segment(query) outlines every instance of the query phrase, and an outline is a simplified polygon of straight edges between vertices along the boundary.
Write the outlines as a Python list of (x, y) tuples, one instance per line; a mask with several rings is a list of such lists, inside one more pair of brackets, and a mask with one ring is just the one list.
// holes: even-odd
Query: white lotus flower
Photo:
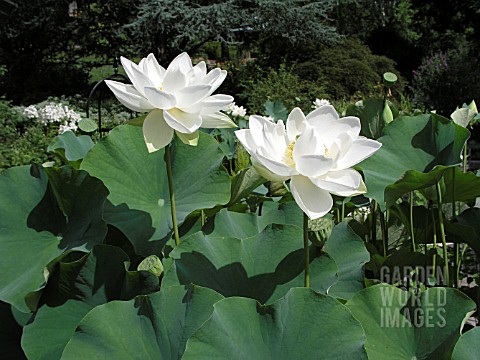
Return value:
[(249, 116), (249, 129), (239, 130), (235, 132), (239, 140), (252, 157), (252, 162), (260, 174), (270, 181), (283, 181), (290, 180), (290, 189), (294, 198), (303, 211), (312, 219), (318, 218), (330, 211), (333, 205), (332, 194), (343, 196), (351, 196), (367, 192), (360, 173), (350, 168), (370, 156), (381, 147), (381, 143), (358, 135), (361, 127), (359, 118), (353, 117), (339, 118), (333, 106), (325, 105), (305, 116), (299, 108), (292, 109), (285, 124), (281, 120), (275, 123), (261, 116)]
[(146, 144), (149, 152), (157, 151), (170, 143), (175, 132), (183, 142), (192, 145), (197, 145), (199, 135), (198, 131), (199, 127), (216, 128), (237, 127), (225, 114), (219, 111), (232, 102), (234, 97), (221, 94), (211, 95), (221, 85), (226, 76), (226, 71), (216, 68), (207, 73), (206, 63), (202, 61), (193, 67), (190, 58), (187, 53), (182, 53), (174, 59), (166, 69), (159, 65), (153, 54), (149, 54), (146, 58), (142, 59), (138, 65), (125, 58), (121, 58), (122, 64), (132, 84), (128, 85), (119, 82), (107, 80), (107, 84), (121, 103), (131, 110), (139, 112), (149, 112), (143, 123), (143, 132)]

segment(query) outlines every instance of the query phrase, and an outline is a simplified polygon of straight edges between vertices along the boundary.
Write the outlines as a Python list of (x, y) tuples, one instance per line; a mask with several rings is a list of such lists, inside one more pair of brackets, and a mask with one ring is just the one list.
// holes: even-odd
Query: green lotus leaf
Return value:
[(391, 87), (396, 83), (398, 79), (397, 75), (391, 72), (385, 72), (383, 75), (383, 79), (384, 83), (387, 87)]
[(370, 255), (366, 248), (364, 243), (360, 237), (350, 228), (346, 222), (342, 222), (334, 227), (331, 235), (325, 244), (324, 249), (333, 259), (339, 268), (338, 281), (329, 289), (328, 294), (332, 296), (346, 300), (350, 299), (353, 295), (364, 288), (364, 266), (370, 259)]
[[(434, 280), (439, 285), (446, 286), (446, 280), (443, 273), (440, 271), (443, 271), (444, 262), (442, 257), (438, 256), (437, 255), (434, 261), (434, 255), (437, 254), (437, 250), (431, 249), (425, 253), (421, 252), (415, 252), (410, 249), (410, 243), (409, 246), (399, 248), (394, 250), (383, 263), (382, 266), (381, 272), (379, 276), (384, 277), (382, 280), (389, 283), (400, 280), (397, 275), (408, 273), (415, 270), (418, 276), (418, 281), (427, 284)], [(432, 269), (436, 266), (438, 276), (433, 277), (433, 269), (431, 273), (423, 270), (428, 269)]]
[(465, 319), (472, 314), (476, 307), (474, 302), (458, 290), (451, 288), (432, 288), (419, 293), (410, 293), (389, 285), (381, 284), (360, 291), (346, 303), (353, 315), (362, 325), (367, 338), (365, 346), (369, 359), (374, 360), (390, 359), (394, 360), (431, 359), (446, 360), (450, 358), (454, 345), (458, 338)]
[[(103, 181), (110, 193), (104, 215), (106, 221), (121, 230), (133, 244), (137, 253), (147, 256), (158, 252), (168, 239), (173, 228), (171, 219), (169, 194), (163, 150), (152, 153), (148, 153), (144, 140), (141, 126), (121, 125), (112, 130), (109, 135), (94, 146), (82, 162), (82, 168)], [(180, 225), (193, 210), (213, 207), (218, 204), (227, 204), (230, 196), (230, 179), (225, 169), (221, 166), (223, 155), (214, 139), (201, 132), (198, 146), (187, 146), (177, 139), (172, 144), (172, 166), (177, 216)]]
[(449, 168), (442, 166), (436, 166), (432, 171), (425, 173), (414, 170), (410, 170), (406, 171), (402, 178), (391, 185), (388, 185), (385, 190), (385, 198), (386, 206), (390, 207), (395, 204), (397, 200), (405, 194), (409, 193), (415, 190), (420, 190), (432, 187), (433, 186), (435, 198), (436, 196), (436, 192), (435, 187), (436, 183), (440, 181)]
[(73, 335), (77, 326), (80, 321), (93, 307), (93, 306), (84, 302), (73, 300), (69, 300), (60, 306), (54, 307), (44, 306), (39, 309), (35, 316), (34, 322), (29, 324), (24, 327), (22, 339), (22, 347), (29, 359), (36, 360), (51, 360), (60, 359), (65, 346)]
[(463, 173), (459, 168), (455, 167), (455, 168), (445, 172), (444, 178), (445, 182), (445, 193), (443, 197), (443, 202), (462, 201), (466, 202), (472, 200), (473, 200), (480, 196), (480, 178), (471, 172)]
[(84, 171), (79, 171), (68, 166), (60, 168), (48, 168), (48, 176), (41, 166), (23, 166), (9, 169), (0, 176), (0, 245), (0, 252), (3, 258), (0, 264), (0, 299), (13, 305), (23, 312), (30, 312), (24, 300), (26, 294), (39, 288), (45, 282), (44, 269), (52, 260), (71, 249), (87, 251), (97, 244), (102, 242), (107, 231), (107, 227), (101, 216), (103, 206), (108, 192), (100, 181), (91, 177)]
[(354, 116), (359, 118), (361, 122), (361, 135), (365, 136), (372, 139), (376, 139), (382, 136), (385, 125), (393, 120), (393, 114), (390, 108), (383, 99), (371, 98), (356, 103), (347, 107), (346, 112), (346, 116)]
[[(213, 237), (201, 233), (197, 233), (185, 239), (170, 253), (170, 257), (174, 259), (174, 263), (165, 274), (163, 285), (184, 284), (192, 283), (211, 288), (225, 296), (243, 296), (255, 299), (262, 303), (270, 303), (275, 301), (286, 294), (292, 287), (303, 286), (304, 272), (303, 233), (301, 228), (290, 225), (281, 226), (275, 225), (269, 225), (260, 233), (254, 236), (242, 239), (231, 237)], [(325, 253), (321, 253), (315, 246), (311, 246), (310, 251), (310, 282), (313, 289), (319, 292), (326, 293), (328, 288), (336, 282), (338, 269), (334, 261)]]
[[(412, 116), (406, 116), (400, 117), (386, 126), (384, 130), (384, 135), (377, 140), (383, 144), (378, 151), (358, 165), (365, 175), (365, 181), (368, 191), (367, 196), (376, 200), (383, 207), (385, 202), (391, 204), (394, 198), (403, 191), (409, 191), (414, 187), (420, 188), (428, 186), (434, 179), (441, 176), (442, 168), (434, 168), (438, 166), (449, 167), (460, 163), (460, 155), (464, 145), (470, 134), (468, 130), (436, 114)], [(402, 185), (403, 177), (405, 182), (414, 182), (416, 186)], [(404, 187), (398, 194), (392, 195), (391, 191)], [(419, 175), (413, 171), (424, 173), (424, 175)], [(426, 174), (433, 170), (433, 174)], [(393, 185), (388, 190), (389, 185)], [(410, 170), (409, 174), (405, 173)]]
[(480, 254), (480, 208), (468, 208), (455, 218), (456, 222), (445, 222), (445, 228), (448, 238), (457, 243), (466, 243), (478, 254)]
[(480, 327), (475, 327), (462, 335), (457, 342), (454, 349), (451, 360), (477, 360), (480, 352)]
[(252, 359), (273, 359), (277, 360), (288, 359), (368, 359), (364, 348), (365, 336), (362, 328), (346, 307), (332, 297), (315, 293), (312, 289), (300, 288), (293, 288), (285, 296), (273, 304), (264, 306), (252, 299), (236, 297), (224, 299), (215, 304), (212, 316), (188, 341), (183, 359), (228, 359), (235, 360)]
[(117, 299), (128, 300), (136, 296), (158, 291), (159, 285), (159, 278), (147, 271), (128, 271), (127, 267), (130, 260), (123, 250), (117, 247), (108, 245), (96, 245), (91, 252), (78, 259), (62, 259), (50, 268), (50, 276), (42, 296), (42, 301), (51, 306), (58, 306), (70, 299), (79, 300), (95, 306)]
[(241, 239), (257, 235), (270, 224), (293, 225), (303, 229), (303, 213), (296, 203), (292, 201), (283, 203), (269, 201), (263, 203), (262, 214), (261, 216), (254, 213), (240, 213), (223, 209), (216, 214), (213, 220), (208, 222), (203, 231), (211, 237), (233, 237)]
[(33, 321), (25, 327), (22, 338), (22, 345), (29, 359), (48, 360), (60, 359), (63, 350), (73, 334), (80, 320), (94, 307), (113, 300), (131, 300), (135, 295), (151, 293), (159, 289), (159, 278), (147, 271), (127, 271), (126, 266), (129, 262), (128, 256), (119, 248), (107, 245), (96, 245), (89, 254), (79, 257), (82, 253), (71, 253), (49, 267), (50, 274), (47, 285), (43, 291), (41, 300), (45, 303), (36, 313)]
[(262, 184), (266, 182), (264, 178), (258, 174), (254, 167), (249, 167), (249, 168), (241, 170), (232, 180), (231, 197), (228, 205), (233, 205), (247, 195), (252, 191)]
[[(410, 230), (410, 208), (408, 202), (405, 201), (390, 208), (390, 219), (394, 222), (390, 224), (389, 231), (389, 242), (391, 246), (397, 247), (398, 244), (408, 242), (408, 247), (411, 247)], [(413, 206), (413, 222), (415, 241), (418, 243), (426, 243), (428, 244), (433, 242), (433, 224), (432, 215), (429, 209), (421, 205)], [(396, 236), (393, 234), (397, 232)]]
[(212, 290), (191, 285), (189, 286), (175, 286), (164, 288), (159, 292), (144, 296), (140, 296), (127, 302), (115, 301), (96, 307), (83, 318), (76, 331), (63, 352), (62, 359), (67, 360), (76, 360), (80, 358), (98, 360), (107, 358), (116, 359), (178, 359), (182, 357), (187, 339), (209, 318), (213, 311), (213, 304), (222, 299), (221, 295)]
[[(457, 167), (436, 166), (431, 172), (424, 173), (413, 170), (407, 171), (403, 177), (394, 184), (386, 187), (385, 194), (385, 200), (388, 207), (394, 204), (396, 200), (405, 194), (415, 190), (421, 190), (433, 186), (443, 178), (444, 180), (444, 186), (441, 187), (444, 189), (443, 198), (443, 202), (460, 201), (468, 201), (480, 196), (480, 178), (471, 173), (464, 173)], [(434, 197), (436, 200), (436, 192), (434, 191)]]
[(83, 118), (78, 122), (78, 126), (83, 132), (90, 133), (96, 131), (98, 128), (98, 123), (92, 119), (90, 118)]
[(94, 145), (94, 144), (90, 136), (84, 135), (77, 136), (71, 131), (67, 131), (62, 134), (57, 136), (53, 142), (48, 146), (47, 151), (58, 155), (68, 164), (78, 169), (80, 166), (82, 160), (88, 152)]

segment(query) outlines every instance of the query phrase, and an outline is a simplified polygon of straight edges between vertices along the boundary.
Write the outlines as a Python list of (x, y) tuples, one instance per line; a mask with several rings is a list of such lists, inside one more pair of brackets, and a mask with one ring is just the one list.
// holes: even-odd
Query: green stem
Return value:
[[(455, 242), (454, 247), (454, 267), (455, 271), (454, 276), (454, 287), (458, 288), (459, 280), (459, 271), (458, 273), (459, 265), (459, 259), (460, 255), (459, 250), (459, 244)], [(456, 168), (452, 167), (452, 201), (451, 205), (452, 219), (455, 218), (456, 214), (455, 187), (455, 169)]]
[(308, 217), (304, 212), (303, 230), (304, 244), (305, 270), (304, 283), (304, 287), (308, 288), (310, 287), (310, 283), (309, 254), (309, 249), (308, 228)]
[[(436, 277), (436, 268), (437, 248), (437, 228), (436, 224), (435, 215), (432, 211), (428, 211), (430, 212), (432, 216), (433, 232), (433, 244), (434, 248), (433, 263), (432, 261), (433, 267), (433, 276)], [(431, 203), (430, 205), (429, 203), (429, 208), (432, 209)]]
[(380, 217), (380, 221), (382, 234), (383, 246), (383, 254), (385, 258), (387, 256), (388, 232), (385, 222), (385, 217), (382, 211), (379, 212)]
[(456, 287), (457, 289), (459, 282), (459, 266), (460, 258), (459, 245), (460, 244), (456, 243), (454, 245), (454, 270), (455, 268), (454, 277), (454, 287)]
[(374, 200), (373, 199), (372, 214), (372, 221), (371, 228), (372, 234), (371, 241), (374, 246), (376, 246), (376, 223), (377, 223), (376, 219), (376, 215), (378, 203)]
[(468, 249), (468, 245), (467, 244), (463, 244), (460, 260), (458, 263), (458, 269), (457, 267), (456, 271), (459, 275), (461, 266), (466, 250)]
[(387, 255), (388, 253), (389, 235), (388, 227), (389, 221), (389, 211), (388, 207), (385, 211), (385, 239), (387, 250)]
[(202, 229), (205, 224), (206, 219), (204, 210), (202, 208), (201, 213), (201, 225)]
[(467, 171), (467, 142), (466, 142), (463, 148), (463, 173), (466, 173)]
[(445, 266), (445, 278), (447, 286), (449, 286), (449, 280), (448, 257), (448, 251), (446, 241), (443, 218), (442, 203), (442, 197), (440, 185), (437, 181), (436, 187), (437, 191), (438, 210), (439, 222), (439, 228), (443, 246), (443, 255)]
[(342, 223), (345, 217), (345, 203), (344, 199), (342, 199), (341, 214), (341, 221)]
[(172, 221), (173, 225), (174, 233), (175, 244), (178, 246), (180, 242), (178, 228), (176, 213), (175, 201), (174, 196), (174, 190), (172, 173), (171, 158), (171, 153), (170, 144), (165, 147), (165, 158), (167, 173), (169, 189), (171, 209)]
[(415, 239), (414, 232), (413, 213), (413, 192), (410, 192), (409, 200), (410, 212), (410, 227), (411, 237), (413, 250), (415, 253), (416, 249)]

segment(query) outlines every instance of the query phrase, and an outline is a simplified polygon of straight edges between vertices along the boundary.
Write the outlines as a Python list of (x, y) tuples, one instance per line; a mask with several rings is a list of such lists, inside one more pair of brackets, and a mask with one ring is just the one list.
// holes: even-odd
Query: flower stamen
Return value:
[(293, 159), (293, 151), (296, 141), (297, 140), (292, 140), (294, 141), (290, 142), (285, 151), (284, 156), (284, 160), (286, 164), (290, 166), (294, 166), (295, 164), (294, 160)]

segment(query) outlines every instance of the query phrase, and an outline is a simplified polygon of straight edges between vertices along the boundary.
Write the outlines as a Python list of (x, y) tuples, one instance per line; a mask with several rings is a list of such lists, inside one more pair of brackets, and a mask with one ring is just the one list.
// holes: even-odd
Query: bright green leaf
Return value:
[(459, 339), (455, 346), (452, 356), (451, 360), (477, 360), (480, 352), (480, 327), (475, 327), (462, 335)]
[(470, 172), (464, 173), (457, 167), (445, 172), (444, 178), (445, 182), (445, 193), (443, 196), (443, 200), (445, 203), (454, 201), (461, 201), (466, 202), (480, 197), (480, 178), (473, 173)]
[(67, 131), (62, 134), (57, 136), (53, 142), (48, 146), (47, 151), (51, 153), (55, 153), (61, 157), (66, 163), (73, 166), (78, 169), (82, 160), (86, 155), (90, 149), (94, 146), (94, 144), (90, 137), (85, 135), (76, 136), (72, 131)]
[[(173, 228), (171, 219), (169, 194), (163, 150), (149, 154), (144, 141), (141, 127), (124, 125), (114, 128), (107, 137), (94, 146), (82, 163), (82, 167), (92, 175), (102, 180), (110, 192), (104, 214), (106, 221), (121, 230), (133, 244), (137, 253), (147, 256), (158, 251), (168, 239)], [(186, 145), (176, 139), (172, 145), (173, 154), (172, 161), (174, 187), (178, 223), (182, 223), (188, 214), (197, 209), (210, 208), (218, 204), (225, 204), (229, 201), (230, 179), (225, 169), (221, 166), (223, 155), (214, 139), (201, 132), (198, 146), (194, 147)]]
[(338, 281), (329, 289), (328, 294), (335, 297), (348, 300), (356, 293), (364, 288), (364, 266), (370, 260), (370, 256), (361, 238), (356, 235), (345, 221), (335, 226), (330, 237), (325, 244), (324, 249), (333, 259), (336, 263), (339, 269), (338, 277)]
[(97, 122), (92, 119), (88, 118), (83, 118), (78, 122), (78, 126), (82, 132), (90, 133), (95, 131), (98, 129), (98, 125)]
[(385, 101), (381, 99), (370, 98), (359, 102), (353, 105), (348, 106), (346, 110), (346, 116), (354, 116), (359, 118), (361, 122), (361, 135), (365, 136), (372, 139), (376, 139), (382, 136), (386, 121), (383, 116), (385, 109)]
[(353, 315), (362, 325), (367, 338), (365, 346), (369, 360), (381, 360), (388, 359), (397, 360), (428, 359), (449, 360), (454, 345), (460, 334), (464, 319), (469, 316), (475, 309), (475, 303), (458, 290), (451, 288), (431, 288), (417, 295), (399, 289), (392, 286), (382, 284), (367, 288), (358, 293), (346, 303)]
[[(253, 298), (263, 303), (270, 303), (282, 297), (290, 288), (303, 285), (304, 269), (303, 233), (301, 228), (290, 225), (283, 226), (269, 226), (258, 235), (242, 239), (230, 237), (212, 237), (197, 233), (185, 239), (170, 253), (170, 257), (174, 259), (174, 265), (167, 271), (163, 280), (164, 285), (192, 283), (211, 288), (225, 296), (243, 296)], [(317, 248), (312, 246), (310, 250), (311, 258), (310, 269), (311, 275), (311, 288), (319, 292), (326, 293), (328, 288), (336, 282), (338, 269), (334, 261), (325, 253), (317, 254)]]
[(175, 360), (182, 357), (187, 339), (209, 318), (213, 311), (213, 304), (222, 299), (220, 295), (209, 289), (193, 286), (173, 286), (168, 288), (163, 288), (160, 292), (145, 296), (140, 296), (128, 302), (114, 301), (97, 307), (87, 314), (80, 323), (75, 334), (67, 345), (63, 353), (62, 359), (66, 360), (83, 358), (91, 360), (110, 359), (168, 359)]
[(364, 347), (365, 335), (360, 325), (344, 305), (330, 296), (318, 294), (307, 288), (293, 288), (285, 296), (271, 305), (262, 306), (252, 299), (236, 297), (223, 299), (214, 305), (215, 310), (209, 319), (188, 341), (183, 359), (203, 360), (202, 359), (258, 360), (273, 359), (277, 360), (304, 359), (367, 359)]
[(43, 270), (48, 263), (69, 249), (87, 250), (104, 240), (107, 228), (101, 217), (101, 213), (107, 192), (100, 181), (91, 177), (85, 171), (77, 171), (70, 167), (64, 167), (60, 169), (49, 168), (50, 185), (44, 169), (38, 166), (25, 166), (8, 169), (0, 177), (0, 244), (0, 249), (3, 259), (0, 263), (0, 299), (14, 305), (23, 312), (29, 312), (24, 299), (26, 294), (39, 288), (45, 281)]
[[(394, 205), (396, 201), (404, 195), (413, 191), (429, 188), (436, 185), (436, 183), (440, 181), (442, 177), (449, 168), (442, 166), (436, 166), (432, 171), (425, 173), (414, 170), (410, 170), (406, 171), (402, 178), (391, 185), (388, 185), (385, 190), (385, 202), (387, 207)], [(435, 196), (436, 198), (436, 191), (434, 191)]]
[(253, 167), (250, 167), (241, 171), (232, 179), (231, 197), (228, 205), (232, 205), (239, 201), (246, 196), (252, 191), (262, 184), (267, 181), (263, 177), (259, 175)]
[(358, 167), (362, 169), (365, 176), (365, 181), (368, 191), (367, 196), (376, 200), (383, 206), (385, 199), (385, 191), (388, 186), (394, 184), (404, 176), (407, 171), (412, 170), (424, 173), (428, 173), (438, 165), (447, 166), (452, 166), (460, 163), (460, 155), (464, 145), (470, 134), (468, 130), (446, 119), (434, 114), (411, 117), (400, 117), (384, 128), (385, 135), (377, 140), (383, 144), (381, 148), (369, 158), (360, 163)]
[(128, 256), (119, 248), (107, 245), (96, 245), (90, 253), (76, 260), (77, 255), (66, 256), (53, 265), (49, 266), (50, 274), (47, 285), (43, 291), (42, 300), (46, 304), (39, 309), (35, 315), (34, 321), (25, 328), (22, 339), (23, 347), (30, 359), (43, 359), (47, 360), (59, 359), (67, 343), (73, 334), (78, 324), (85, 314), (96, 306), (117, 299), (128, 300), (137, 295), (150, 293), (159, 290), (159, 278), (147, 271), (127, 271), (125, 267), (129, 262)]
[(57, 307), (42, 306), (36, 314), (34, 322), (27, 325), (23, 330), (22, 343), (22, 347), (30, 360), (55, 360), (60, 359), (63, 351), (67, 343), (73, 335), (80, 320), (94, 307), (81, 301), (69, 300), (62, 305)]

